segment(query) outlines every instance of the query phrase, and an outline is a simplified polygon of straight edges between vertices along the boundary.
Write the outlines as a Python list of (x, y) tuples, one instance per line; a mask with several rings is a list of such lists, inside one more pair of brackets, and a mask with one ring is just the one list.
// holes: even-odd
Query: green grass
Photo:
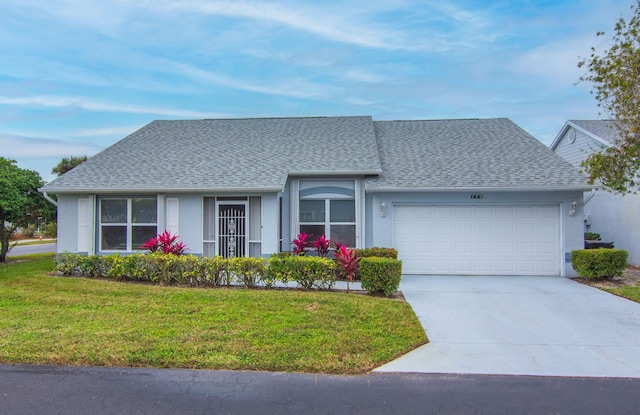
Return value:
[(609, 289), (606, 290), (612, 293), (639, 303), (640, 303), (640, 286), (626, 286), (622, 287)]
[(426, 336), (407, 302), (354, 294), (287, 290), (205, 289), (166, 287), (46, 275), (53, 269), (52, 254), (16, 258), (6, 264), (0, 264), (0, 362), (73, 365), (264, 370), (352, 374), (366, 372), (426, 342)]

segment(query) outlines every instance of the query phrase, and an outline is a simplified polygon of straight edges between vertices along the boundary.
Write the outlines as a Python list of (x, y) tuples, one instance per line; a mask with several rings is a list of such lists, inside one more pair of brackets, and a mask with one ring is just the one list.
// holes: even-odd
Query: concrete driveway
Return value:
[(375, 370), (382, 372), (462, 373), (597, 377), (625, 377), (640, 378), (640, 304), (613, 295), (561, 277), (484, 277), (462, 276), (403, 276), (400, 288), (418, 316), (431, 342)]

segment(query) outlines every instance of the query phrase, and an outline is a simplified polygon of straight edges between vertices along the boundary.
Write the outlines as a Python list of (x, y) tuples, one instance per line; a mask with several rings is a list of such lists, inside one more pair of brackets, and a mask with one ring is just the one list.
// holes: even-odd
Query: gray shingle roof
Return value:
[(586, 130), (608, 142), (611, 144), (615, 144), (618, 137), (618, 133), (616, 129), (613, 121), (609, 120), (568, 120), (572, 123)]
[(495, 119), (473, 119), (418, 121), (374, 121), (383, 171), (380, 176), (367, 178), (366, 189), (370, 191), (393, 189), (404, 190), (416, 189), (483, 188), (506, 189), (563, 188), (587, 188), (587, 181), (576, 169), (510, 120), (505, 118)]
[(326, 174), (377, 174), (381, 170), (371, 116), (352, 117), (274, 118), (253, 119), (154, 121), (91, 158), (81, 165), (46, 185), (43, 190), (47, 192), (160, 190), (272, 190), (283, 189), (289, 174), (299, 172)]
[(470, 188), (520, 189), (545, 188), (588, 188), (586, 180), (568, 163), (508, 119), (408, 121), (374, 121), (368, 116), (353, 117), (327, 117), (154, 121), (91, 158), (84, 163), (43, 187), (43, 191), (55, 193), (77, 192), (188, 191), (262, 190), (275, 191), (283, 189), (289, 176), (306, 174), (367, 176), (366, 190), (391, 190)]

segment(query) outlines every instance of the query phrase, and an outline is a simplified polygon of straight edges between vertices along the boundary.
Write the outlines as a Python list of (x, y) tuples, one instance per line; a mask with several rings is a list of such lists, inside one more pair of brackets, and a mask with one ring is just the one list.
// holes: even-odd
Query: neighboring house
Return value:
[[(585, 230), (601, 234), (604, 241), (614, 242), (616, 248), (625, 249), (629, 254), (628, 263), (635, 265), (640, 265), (640, 200), (640, 196), (631, 194), (623, 196), (598, 189), (589, 201), (590, 194), (585, 194), (585, 200), (589, 200), (584, 209)], [(581, 168), (581, 162), (586, 159), (589, 155), (615, 145), (618, 135), (612, 122), (604, 120), (569, 120), (565, 124), (549, 148), (577, 167)]]
[(58, 194), (58, 251), (97, 254), (136, 252), (141, 243), (165, 229), (178, 234), (193, 255), (264, 256), (291, 249), (291, 242), (301, 231), (330, 238), (353, 247), (393, 247), (398, 249), (405, 273), (422, 274), (575, 275), (570, 263), (570, 250), (583, 248), (582, 194), (591, 188), (572, 166), (508, 119), (473, 119), (418, 121), (373, 121), (369, 116), (331, 117), (154, 121), (41, 188), (43, 192)]

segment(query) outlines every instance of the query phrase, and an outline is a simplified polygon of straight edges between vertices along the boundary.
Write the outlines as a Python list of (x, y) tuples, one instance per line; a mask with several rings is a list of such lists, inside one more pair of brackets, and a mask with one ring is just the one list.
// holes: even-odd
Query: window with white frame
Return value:
[(334, 242), (339, 242), (350, 247), (356, 247), (356, 215), (355, 182), (351, 180), (301, 180), (299, 184), (299, 231), (312, 235), (311, 240), (315, 240), (318, 236), (325, 235)]
[(100, 251), (131, 251), (138, 250), (141, 245), (157, 235), (157, 201), (155, 197), (142, 198), (100, 198), (99, 207)]

